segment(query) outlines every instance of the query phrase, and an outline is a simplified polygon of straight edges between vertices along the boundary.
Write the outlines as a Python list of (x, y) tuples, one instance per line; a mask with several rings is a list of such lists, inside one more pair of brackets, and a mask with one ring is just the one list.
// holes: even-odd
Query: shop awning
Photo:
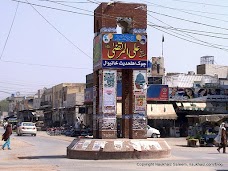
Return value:
[(184, 110), (192, 110), (192, 106), (191, 103), (189, 103), (185, 102), (187, 103), (182, 103), (183, 107), (181, 108)]
[(228, 118), (228, 114), (213, 114), (209, 115), (186, 115), (186, 117), (192, 117), (199, 118), (199, 122), (201, 123), (206, 122), (217, 122), (224, 118)]
[(203, 110), (211, 111), (213, 107), (214, 106), (210, 103), (196, 102), (188, 103), (190, 102), (184, 102), (183, 101), (182, 106), (178, 105), (178, 103), (176, 103), (179, 108), (183, 110), (200, 110), (205, 111)]
[[(172, 104), (147, 104), (147, 115), (148, 119), (177, 119), (177, 116)], [(122, 103), (117, 103), (117, 118), (121, 118), (122, 116)]]
[(183, 103), (177, 102), (176, 104), (179, 108), (183, 107), (182, 104)]
[(147, 104), (147, 115), (148, 119), (177, 119), (177, 116), (172, 104)]

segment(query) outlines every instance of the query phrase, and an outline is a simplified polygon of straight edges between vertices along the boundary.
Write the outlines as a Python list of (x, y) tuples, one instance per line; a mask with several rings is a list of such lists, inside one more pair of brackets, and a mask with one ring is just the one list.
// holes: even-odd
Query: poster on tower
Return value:
[(140, 92), (144, 93), (144, 91), (147, 92), (145, 91), (147, 88), (147, 79), (146, 70), (134, 70), (133, 72), (133, 76), (134, 92)]
[(102, 62), (101, 55), (102, 57), (101, 52), (102, 48), (101, 39), (101, 35), (99, 35), (95, 37), (93, 41), (93, 69), (96, 70), (100, 69), (101, 67)]
[(102, 37), (102, 68), (107, 68), (120, 69), (124, 68), (131, 69), (146, 69), (147, 67), (147, 35), (135, 34), (116, 34), (110, 33), (108, 34), (103, 34)]
[(103, 70), (103, 113), (116, 113), (116, 85), (117, 71), (115, 70)]

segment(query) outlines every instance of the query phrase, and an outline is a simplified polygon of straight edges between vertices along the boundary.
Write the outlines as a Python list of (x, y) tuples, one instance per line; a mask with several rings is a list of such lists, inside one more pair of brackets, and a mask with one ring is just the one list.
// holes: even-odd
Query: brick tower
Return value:
[[(122, 132), (124, 138), (138, 139), (142, 139), (146, 138), (146, 128), (147, 122), (146, 105), (146, 98), (147, 76), (146, 72), (147, 66), (147, 34), (146, 30), (147, 26), (147, 7), (145, 4), (133, 3), (124, 3), (115, 2), (111, 3), (102, 3), (94, 10), (94, 33), (95, 33), (93, 49), (94, 53), (93, 58), (94, 82), (93, 120), (94, 138), (109, 139), (117, 138), (116, 114), (117, 112), (116, 98), (117, 80), (117, 75), (122, 75)], [(122, 34), (117, 34), (116, 30), (117, 26), (121, 27)]]

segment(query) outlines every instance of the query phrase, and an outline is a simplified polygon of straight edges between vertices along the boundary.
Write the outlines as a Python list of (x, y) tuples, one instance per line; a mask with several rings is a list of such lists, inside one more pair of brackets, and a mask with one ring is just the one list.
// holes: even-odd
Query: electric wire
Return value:
[[(88, 10), (80, 8), (73, 6), (63, 4), (59, 3), (57, 4), (61, 5), (77, 9), (82, 10), (84, 11), (93, 13), (93, 11)], [(197, 30), (195, 31), (209, 33), (215, 34), (228, 35), (228, 34), (221, 33), (211, 32)], [(100, 15), (99, 14), (100, 13), (95, 13), (99, 15), (99, 16), (101, 16), (101, 15), (104, 17), (104, 16), (112, 18), (111, 17), (113, 16), (107, 15), (103, 15), (102, 14)], [(86, 15), (93, 16), (95, 15), (91, 14), (80, 13), (82, 15)], [(54, 1), (48, 0), (42, 0), (47, 2), (51, 2), (55, 3)], [(64, 10), (64, 12), (70, 12), (74, 13), (74, 11)], [(53, 8), (57, 10), (61, 10), (63, 9)], [(39, 5), (36, 4), (31, 4), (37, 6)], [(16, 0), (11, 0), (14, 1), (18, 1)], [(40, 7), (44, 7), (46, 6), (42, 6)], [(20, 2), (22, 2), (21, 0)], [(27, 4), (29, 4), (28, 2)]]
[[(88, 69), (86, 68), (80, 68), (68, 67), (54, 66), (47, 65), (37, 64), (27, 64), (30, 65), (35, 65), (39, 66), (54, 67), (68, 68), (81, 69)], [(82, 10), (89, 12), (93, 12), (92, 11), (81, 9), (73, 6), (65, 5), (66, 6)], [(55, 28), (57, 28), (53, 25), (48, 21), (44, 18), (44, 16), (41, 15), (42, 17), (43, 18), (50, 24)], [(35, 5), (27, 1), (27, 5), (28, 4), (32, 5), (30, 6)], [(27, 63), (15, 62), (14, 63), (20, 64), (18, 63), (22, 64), (26, 64)], [(12, 61), (3, 61), (6, 62), (14, 62)], [(48, 1), (53, 2), (49, 0), (44, 0), (44, 1)], [(58, 4), (63, 5), (65, 4), (58, 3)], [(112, 17), (107, 15), (106, 15), (106, 17)], [(174, 27), (170, 27), (173, 29), (174, 29)], [(196, 43), (192, 41), (190, 41), (193, 43)], [(220, 49), (224, 49), (219, 47), (218, 47)], [(212, 46), (208, 46), (206, 47), (210, 47)], [(60, 32), (57, 30), (56, 30), (56, 31)], [(71, 41), (70, 41), (70, 42), (74, 43)], [(14, 1), (16, 0), (11, 0)], [(62, 33), (61, 35), (63, 36)], [(199, 44), (202, 45), (204, 44)], [(91, 56), (90, 58), (92, 59)], [(80, 14), (82, 14), (81, 12)], [(178, 36), (177, 38), (179, 38)], [(223, 46), (222, 44), (221, 46)]]
[[(222, 29), (228, 30), (228, 29), (220, 27), (209, 25), (207, 26), (209, 26)], [(27, 4), (38, 6), (39, 6), (39, 5), (31, 3), (26, 2), (28, 3)], [(191, 21), (187, 20), (190, 22), (192, 22), (196, 24), (196, 23), (201, 24), (203, 23), (193, 22), (195, 21)], [(70, 12), (68, 11), (70, 10), (64, 10), (62, 11), (68, 12)], [(157, 13), (152, 11), (147, 10), (147, 11), (155, 13)], [(110, 17), (112, 16), (106, 15), (104, 16), (108, 17)], [(70, 11), (71, 12), (75, 13), (75, 11)], [(17, 0), (11, 0), (14, 1), (19, 1)], [(89, 13), (90, 16), (94, 16), (91, 14), (91, 15)], [(73, 8), (76, 8), (72, 6), (70, 6)], [(46, 6), (42, 6), (40, 7), (44, 7)], [(172, 17), (174, 16), (170, 16), (168, 17)], [(83, 13), (79, 13), (82, 14), (83, 16)], [(69, 4), (68, 7), (70, 7)], [(86, 11), (90, 12), (87, 10), (86, 10)], [(166, 14), (161, 14), (164, 15)], [(178, 17), (173, 17), (176, 18)], [(186, 19), (181, 19), (184, 20)], [(45, 0), (47, 1), (49, 0)], [(54, 9), (56, 9), (55, 7)], [(159, 12), (158, 14), (160, 14)], [(89, 14), (87, 14), (85, 14), (87, 15)], [(207, 25), (206, 23), (205, 25)], [(220, 47), (219, 49), (221, 49)]]
[(12, 94), (12, 93), (5, 91), (0, 90), (0, 92), (8, 94)]
[[(1, 85), (1, 83), (6, 84), (20, 86), (25, 87), (27, 85), (31, 86), (31, 84), (25, 83), (27, 84), (14, 83), (16, 82), (13, 83), (5, 81), (2, 81), (1, 79), (0, 83)], [(32, 85), (35, 86), (47, 86), (45, 85), (41, 85), (35, 84), (37, 85)]]
[[(87, 12), (91, 12), (93, 11), (86, 10), (72, 6), (59, 3), (56, 4), (58, 4), (69, 7), (74, 8), (81, 10), (83, 10)], [(213, 46), (217, 45), (220, 46), (226, 47), (226, 46), (215, 44), (211, 44), (207, 42), (199, 40), (198, 38), (197, 40), (207, 44), (209, 44)], [(49, 2), (53, 2), (50, 0), (45, 0), (45, 1)], [(113, 16), (107, 15), (104, 16), (108, 17), (112, 17)], [(195, 39), (197, 39), (192, 36), (190, 36), (191, 38)], [(98, 14), (99, 16), (99, 13), (95, 13)], [(222, 49), (224, 48), (219, 48)], [(174, 28), (173, 26), (172, 28)]]
[(57, 4), (64, 6), (73, 8), (83, 11), (87, 12), (91, 12), (92, 11), (88, 10), (77, 7), (71, 5), (67, 5), (60, 2), (49, 0), (39, 0), (37, 1), (49, 2)]
[(206, 5), (216, 7), (220, 7), (227, 8), (228, 6), (224, 5), (220, 5), (207, 3), (196, 2), (192, 1), (180, 0), (171, 0), (174, 1), (181, 2), (195, 4), (202, 5)]
[(180, 20), (187, 22), (193, 23), (196, 24), (205, 26), (215, 28), (224, 30), (228, 31), (228, 29), (223, 27), (216, 26), (208, 24), (198, 22), (190, 20), (185, 19), (178, 17), (171, 16), (169, 15), (156, 12), (149, 10), (146, 11), (159, 15), (164, 16), (175, 19)]
[[(213, 44), (206, 42), (194, 37), (195, 36), (190, 35), (186, 33), (183, 34), (188, 35), (186, 36), (190, 37), (195, 40), (203, 43), (206, 44), (210, 45), (210, 47), (217, 48), (222, 49), (220, 50), (228, 51), (228, 49), (222, 48), (217, 46), (221, 46), (222, 45)], [(155, 17), (151, 16), (153, 15), (148, 14), (148, 15), (162, 23), (167, 25), (171, 27), (172, 29), (172, 26), (160, 20)], [(181, 34), (182, 36), (184, 35), (182, 34)]]
[[(96, 1), (95, 0), (93, 1), (92, 0), (87, 0), (88, 2), (94, 3), (94, 4), (100, 4), (100, 2)], [(95, 1), (95, 2), (94, 1)]]
[(22, 89), (18, 88), (5, 88), (0, 86), (1, 88), (1, 90), (6, 91), (16, 92), (25, 93), (34, 93), (34, 94), (38, 92), (36, 91), (26, 91)]
[[(73, 6), (67, 5), (66, 5), (59, 3), (57, 4), (63, 5), (69, 7), (70, 7), (74, 8), (79, 9)], [(226, 46), (216, 44), (211, 44), (209, 45), (215, 46), (216, 45), (226, 47), (228, 46)], [(197, 40), (202, 42), (208, 44), (207, 42), (199, 40), (198, 38)], [(90, 12), (92, 11), (86, 10), (84, 11), (89, 12)], [(195, 39), (197, 39), (191, 36), (190, 37)], [(214, 36), (214, 37), (219, 38), (219, 37)], [(47, 0), (45, 1), (49, 1), (51, 0)], [(82, 10), (81, 8), (80, 10)], [(110, 17), (109, 15), (108, 17)], [(174, 28), (173, 26), (172, 28)], [(197, 34), (196, 32), (195, 34)], [(200, 35), (199, 33), (198, 35)], [(212, 35), (211, 37), (213, 37)], [(227, 20), (227, 22), (228, 22), (228, 21)], [(202, 34), (201, 33), (201, 35), (202, 35)], [(222, 49), (222, 48), (221, 47), (221, 49)]]
[[(199, 30), (190, 29), (182, 28), (172, 27), (162, 26), (154, 24), (153, 26), (156, 27), (162, 27), (166, 29), (173, 29), (179, 31), (181, 31), (186, 32), (184, 31), (188, 32), (195, 33), (197, 34), (198, 32), (200, 36), (202, 32), (203, 33), (208, 33), (204, 35), (210, 36), (210, 34), (215, 35), (222, 35), (227, 36), (228, 34), (224, 33), (214, 32), (205, 31)], [(222, 40), (224, 37), (221, 37)]]
[(167, 34), (180, 39), (184, 40), (188, 42), (194, 43), (200, 45), (202, 45), (208, 47), (219, 49), (223, 49), (224, 48), (219, 48), (212, 46), (207, 45), (197, 42), (189, 40), (185, 38), (183, 38), (177, 35), (170, 33), (159, 28), (154, 28), (156, 29)]
[(19, 2), (18, 2), (16, 7), (16, 11), (15, 11), (13, 19), (8, 33), (4, 46), (1, 54), (0, 59), (1, 60), (3, 56), (7, 43), (12, 30), (12, 28), (14, 24), (15, 20), (19, 5)]
[(169, 7), (153, 3), (146, 1), (142, 1), (145, 2), (152, 4), (154, 5), (147, 5), (150, 6), (154, 6), (163, 8), (176, 10), (183, 11), (187, 11), (199, 13), (206, 14), (215, 15), (224, 16), (228, 16), (228, 13), (217, 13), (211, 12), (201, 11), (195, 10), (185, 9), (179, 8)]
[(49, 9), (60, 11), (65, 12), (77, 14), (82, 15), (92, 16), (94, 15), (79, 12), (73, 11), (62, 9), (57, 8), (43, 5), (36, 4), (28, 2), (26, 2), (18, 0), (10, 0), (13, 1), (25, 4), (36, 6)]
[[(174, 27), (170, 27), (155, 25), (154, 23), (153, 27), (158, 27), (163, 28), (168, 30), (172, 30), (184, 32), (193, 34), (203, 36), (214, 38), (223, 39), (228, 39), (228, 37), (223, 37), (210, 35), (206, 34), (198, 33), (190, 31), (181, 30)], [(220, 45), (221, 46), (228, 47), (228, 46)]]
[[(63, 1), (59, 0), (61, 1), (57, 0), (52, 2), (56, 2), (65, 3), (80, 4), (83, 4), (86, 3), (84, 4), (89, 3), (91, 2), (82, 1), (80, 2), (72, 1)], [(38, 0), (41, 1), (47, 1), (45, 0)]]
[[(221, 50), (223, 49), (222, 47), (228, 47), (228, 46), (217, 44), (212, 44), (201, 40), (194, 37), (190, 35), (189, 35), (190, 34), (194, 34), (204, 36), (215, 38), (224, 39), (228, 39), (228, 38), (221, 37), (208, 35), (198, 33), (190, 32), (186, 31), (178, 30), (177, 29), (173, 27), (169, 25), (167, 26), (170, 26), (170, 27), (167, 28), (166, 26), (160, 26), (153, 24), (155, 23), (150, 22), (148, 23), (153, 23), (149, 26), (154, 27), (156, 27), (168, 30), (172, 30), (182, 32), (180, 33), (185, 33), (185, 35), (189, 36), (187, 37), (192, 37), (191, 38), (203, 43), (208, 44), (215, 47), (216, 48), (220, 48), (221, 46)], [(163, 22), (155, 17), (151, 16), (153, 18), (156, 20), (157, 20), (167, 25), (166, 23)], [(220, 47), (216, 47), (216, 46), (220, 46)], [(175, 34), (177, 34), (176, 31)], [(228, 50), (228, 49), (224, 49), (227, 50)], [(186, 36), (183, 36), (185, 37), (186, 37)], [(190, 33), (188, 34), (187, 33), (188, 33)]]
[(85, 70), (90, 69), (92, 68), (75, 67), (65, 66), (50, 65), (41, 64), (27, 63), (20, 62), (7, 60), (2, 60), (2, 62), (9, 63), (21, 64), (25, 65), (34, 66), (39, 66), (44, 67), (57, 68), (72, 69), (82, 70), (87, 69)]
[(218, 21), (227, 22), (228, 22), (228, 20), (224, 20), (216, 18), (203, 15), (197, 14), (195, 14), (191, 12), (187, 12), (186, 10), (173, 8), (164, 6), (162, 5), (160, 5), (146, 1), (144, 1), (155, 6), (164, 8), (173, 10), (184, 13), (191, 15), (192, 15), (205, 18)]
[[(36, 9), (32, 6), (33, 4), (31, 3), (26, 0), (27, 2), (45, 21), (53, 28), (62, 36), (69, 42), (78, 50), (86, 56), (90, 58), (91, 59), (93, 58), (90, 56), (82, 50), (77, 46), (69, 39), (62, 33), (51, 23)], [(12, 63), (19, 64), (30, 65), (39, 66), (46, 67), (59, 68), (74, 69), (90, 69), (88, 68), (78, 68), (74, 67), (62, 66), (55, 66), (51, 65), (39, 64), (26, 63), (13, 61), (5, 60), (0, 60), (3, 62)], [(17, 0), (18, 4), (22, 2), (23, 3), (22, 1), (18, 1)], [(11, 0), (14, 1), (16, 0)]]
[[(61, 32), (50, 22), (37, 10), (34, 6), (30, 4), (30, 5), (43, 19), (53, 28), (61, 35), (70, 43), (77, 49), (86, 56), (90, 58), (91, 59), (93, 58), (90, 56), (82, 50), (77, 46), (69, 39)], [(29, 4), (28, 0), (26, 0), (28, 2)]]

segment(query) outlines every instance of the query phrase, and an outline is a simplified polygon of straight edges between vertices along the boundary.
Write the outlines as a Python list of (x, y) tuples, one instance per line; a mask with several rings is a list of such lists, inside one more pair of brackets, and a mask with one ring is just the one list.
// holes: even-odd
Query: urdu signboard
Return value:
[(120, 69), (124, 68), (131, 69), (146, 69), (147, 67), (147, 37), (146, 35), (124, 34), (116, 34), (108, 33), (110, 34), (106, 34), (102, 35), (102, 68), (109, 68)]

